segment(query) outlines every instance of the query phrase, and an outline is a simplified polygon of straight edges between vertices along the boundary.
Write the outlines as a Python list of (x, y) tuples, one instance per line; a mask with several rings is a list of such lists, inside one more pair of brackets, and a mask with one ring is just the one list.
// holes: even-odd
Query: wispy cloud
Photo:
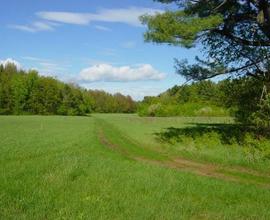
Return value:
[[(138, 27), (142, 26), (141, 22), (139, 21), (139, 17), (144, 14), (149, 14), (162, 13), (163, 11), (158, 9), (139, 7), (130, 7), (128, 8), (104, 9), (99, 10), (95, 13), (79, 13), (59, 11), (41, 11), (36, 13), (37, 18), (38, 16), (38, 21), (33, 22), (30, 24), (23, 25), (21, 24), (13, 24), (8, 26), (8, 27), (19, 30), (33, 33), (43, 31), (50, 31), (54, 30), (57, 25), (61, 24), (84, 25), (88, 25), (94, 22), (99, 22), (120, 23)], [(94, 27), (99, 30), (106, 31), (110, 31), (110, 29), (106, 27), (99, 25), (95, 25)]]
[(55, 26), (59, 25), (58, 24), (50, 22), (36, 21), (38, 22), (33, 22), (32, 24), (28, 25), (9, 25), (10, 28), (17, 29), (23, 31), (35, 33), (35, 32), (46, 31), (53, 31)]
[(62, 23), (72, 24), (81, 25), (85, 25), (89, 24), (90, 21), (89, 14), (85, 13), (81, 13), (63, 12), (56, 12), (45, 11), (41, 12), (37, 12), (36, 15), (40, 18), (46, 20)]
[(83, 58), (82, 60), (88, 65), (95, 66), (93, 65), (107, 64), (114, 65), (118, 64), (116, 62), (101, 60), (89, 58)]
[(30, 56), (25, 56), (23, 57), (22, 58), (22, 59), (30, 61), (39, 62), (47, 62), (51, 60), (42, 58)]
[(60, 70), (66, 70), (67, 68), (63, 66), (60, 66), (60, 65), (56, 63), (44, 62), (40, 62), (39, 65), (43, 67), (42, 68), (50, 70), (55, 70), (53, 71)]
[(32, 56), (23, 56), (22, 59), (23, 59), (30, 62), (30, 66), (35, 67), (31, 69), (33, 69), (37, 70), (41, 75), (50, 76), (54, 76), (58, 77), (63, 75), (64, 74), (69, 71), (69, 67), (70, 67), (66, 62), (53, 60), (51, 59), (43, 58)]
[(95, 29), (102, 31), (111, 31), (111, 29), (104, 26), (99, 25), (95, 25)]
[(102, 50), (99, 52), (100, 55), (113, 57), (117, 56), (117, 51), (114, 49), (110, 48), (106, 48)]
[(134, 41), (125, 41), (127, 42), (123, 42), (121, 45), (122, 47), (127, 49), (131, 49), (136, 47), (136, 42)]
[(141, 26), (141, 22), (139, 21), (139, 17), (144, 14), (153, 14), (158, 12), (160, 13), (163, 11), (156, 9), (140, 7), (130, 7), (128, 8), (108, 9), (104, 9), (100, 10), (95, 13), (83, 13), (63, 12), (45, 11), (37, 13), (37, 16), (42, 19), (62, 23), (82, 25), (86, 25), (92, 22), (98, 22), (96, 21), (106, 22), (123, 23), (134, 26)]
[(80, 72), (79, 81), (82, 82), (95, 82), (99, 81), (112, 82), (123, 82), (132, 81), (153, 80), (162, 80), (165, 76), (165, 74), (155, 69), (149, 64), (144, 64), (136, 67), (128, 66), (115, 67), (111, 65), (107, 64), (98, 64), (100, 65), (95, 65), (88, 68), (84, 69)]

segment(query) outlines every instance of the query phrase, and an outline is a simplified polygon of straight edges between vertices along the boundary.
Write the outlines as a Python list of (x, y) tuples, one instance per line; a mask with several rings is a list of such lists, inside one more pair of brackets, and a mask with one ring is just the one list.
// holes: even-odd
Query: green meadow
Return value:
[[(139, 117), (133, 114), (94, 114), (88, 117), (54, 116), (0, 116), (0, 219), (269, 219), (270, 213), (270, 164), (266, 158), (267, 154), (263, 151), (251, 152), (248, 147), (240, 146), (237, 140), (228, 142), (234, 138), (231, 126), (226, 134), (220, 133), (217, 127), (234, 125), (231, 118), (190, 118), (179, 117), (169, 118), (163, 118)], [(221, 138), (227, 135), (232, 139), (226, 141)], [(200, 129), (205, 129), (204, 134), (200, 136)]]

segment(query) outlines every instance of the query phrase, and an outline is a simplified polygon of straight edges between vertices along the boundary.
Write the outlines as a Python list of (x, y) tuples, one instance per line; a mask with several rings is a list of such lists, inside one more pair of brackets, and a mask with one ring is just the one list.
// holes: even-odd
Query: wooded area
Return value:
[(74, 84), (70, 84), (64, 83), (52, 77), (46, 77), (38, 75), (38, 71), (30, 70), (27, 72), (22, 70), (18, 70), (14, 64), (10, 63), (6, 65), (0, 65), (0, 114), (28, 114), (51, 115), (55, 114), (58, 115), (85, 115), (92, 112), (130, 113), (135, 112), (136, 110), (136, 104), (130, 96), (125, 96), (119, 93), (112, 95), (103, 91), (84, 89)]

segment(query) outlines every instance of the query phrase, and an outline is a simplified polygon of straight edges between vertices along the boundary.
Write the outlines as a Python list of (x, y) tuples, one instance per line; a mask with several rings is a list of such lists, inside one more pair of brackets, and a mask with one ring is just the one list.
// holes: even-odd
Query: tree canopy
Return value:
[(220, 75), (250, 76), (262, 81), (269, 87), (270, 77), (269, 69), (270, 65), (269, 59), (270, 53), (270, 0), (154, 0), (159, 2), (168, 4), (173, 3), (177, 5), (177, 10), (168, 11), (154, 15), (145, 15), (141, 17), (142, 22), (148, 26), (148, 30), (145, 33), (145, 40), (150, 42), (163, 43), (189, 48), (200, 44), (205, 52), (204, 59), (196, 57), (197, 63), (191, 65), (186, 62), (180, 61), (176, 61), (177, 72), (188, 79), (197, 80), (201, 80), (211, 78)]

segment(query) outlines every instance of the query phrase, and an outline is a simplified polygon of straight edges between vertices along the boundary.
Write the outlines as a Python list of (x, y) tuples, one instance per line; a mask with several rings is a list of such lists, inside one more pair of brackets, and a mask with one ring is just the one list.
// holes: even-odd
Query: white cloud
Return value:
[(10, 28), (16, 29), (29, 32), (36, 33), (34, 32), (45, 31), (50, 31), (54, 30), (54, 26), (57, 26), (57, 24), (50, 22), (44, 22), (39, 21), (35, 22), (31, 23), (33, 24), (27, 25), (9, 25)]
[(11, 58), (7, 58), (6, 60), (0, 60), (0, 64), (4, 66), (5, 66), (10, 63), (10, 64), (14, 64), (17, 68), (17, 69), (21, 69), (22, 68), (21, 64), (17, 61)]
[(117, 82), (137, 81), (146, 80), (160, 80), (164, 78), (165, 74), (155, 69), (149, 64), (143, 64), (136, 67), (127, 66), (117, 67), (107, 64), (99, 64), (82, 70), (80, 73), (79, 77), (79, 81), (84, 82), (94, 82), (98, 81)]
[(134, 26), (141, 26), (141, 22), (139, 21), (139, 17), (144, 14), (153, 14), (158, 12), (162, 13), (163, 11), (157, 9), (138, 7), (128, 7), (130, 8), (108, 9), (102, 9), (95, 13), (84, 13), (62, 12), (57, 12), (49, 11), (37, 12), (37, 16), (42, 19), (62, 23), (82, 25), (86, 25), (92, 22), (98, 21), (107, 22), (112, 22), (123, 23)]

